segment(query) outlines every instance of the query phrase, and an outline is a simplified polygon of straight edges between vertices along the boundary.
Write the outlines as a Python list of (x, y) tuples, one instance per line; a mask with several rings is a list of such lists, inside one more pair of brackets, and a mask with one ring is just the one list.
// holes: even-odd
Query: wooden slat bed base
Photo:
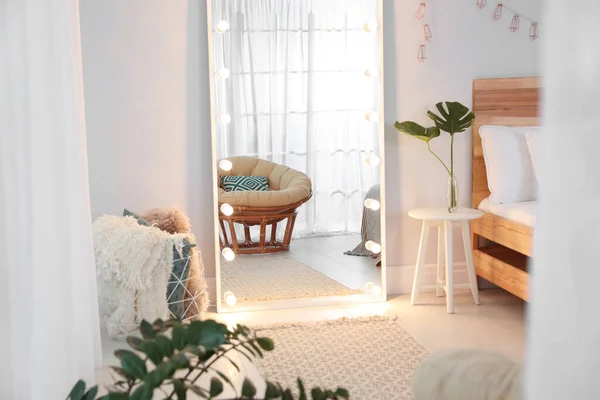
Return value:
[(476, 274), (520, 298), (526, 301), (528, 300), (529, 275), (526, 270), (527, 264), (527, 257), (524, 255), (501, 246), (477, 249), (473, 251), (474, 262), (476, 267)]
[(472, 230), (473, 234), (477, 235), (484, 238), (513, 250), (530, 257), (532, 256), (532, 243), (533, 231), (531, 227), (508, 220), (489, 213), (485, 213), (482, 218), (473, 221)]

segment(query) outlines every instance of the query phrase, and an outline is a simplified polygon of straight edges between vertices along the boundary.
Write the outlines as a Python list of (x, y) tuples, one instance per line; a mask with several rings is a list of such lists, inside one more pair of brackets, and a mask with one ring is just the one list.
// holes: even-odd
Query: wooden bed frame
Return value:
[[(479, 129), (483, 125), (522, 126), (539, 126), (540, 92), (541, 81), (539, 77), (527, 78), (481, 79), (473, 81), (473, 112), (476, 116), (473, 126), (472, 161), (472, 207), (477, 208), (482, 201), (490, 195)], [(485, 212), (483, 217), (472, 222), (473, 248), (474, 263), (477, 275), (523, 299), (528, 300), (529, 275), (527, 271), (528, 258), (532, 256), (533, 228)]]

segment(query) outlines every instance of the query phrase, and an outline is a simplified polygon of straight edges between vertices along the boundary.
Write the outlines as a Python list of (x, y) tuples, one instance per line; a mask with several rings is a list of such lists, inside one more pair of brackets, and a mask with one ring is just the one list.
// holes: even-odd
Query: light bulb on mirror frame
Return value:
[(229, 291), (226, 291), (223, 296), (224, 299), (227, 305), (231, 306), (235, 306), (237, 303), (237, 299), (233, 292)]
[(363, 72), (366, 77), (373, 77), (377, 75), (378, 75), (378, 68), (374, 67), (368, 67)]
[(227, 21), (223, 20), (222, 20), (218, 22), (215, 29), (217, 33), (223, 33), (229, 30), (229, 24)]
[(234, 213), (234, 209), (233, 208), (230, 204), (226, 203), (223, 203), (220, 207), (220, 211), (226, 216), (230, 216)]
[(224, 125), (226, 125), (230, 123), (231, 121), (231, 116), (228, 114), (225, 113), (218, 116), (218, 122)]
[(381, 251), (381, 245), (377, 243), (373, 243), (373, 244), (370, 251), (375, 254), (379, 254)]
[(375, 254), (377, 254), (381, 252), (381, 245), (378, 244), (371, 240), (368, 240), (365, 244), (365, 248)]
[(233, 250), (231, 248), (227, 247), (223, 249), (221, 253), (225, 260), (228, 261), (233, 261), (235, 258), (235, 254)]
[(376, 122), (379, 120), (378, 115), (379, 114), (373, 111), (372, 112), (368, 112), (365, 116), (365, 120), (369, 121), (370, 122)]
[(219, 167), (224, 171), (230, 171), (232, 168), (232, 162), (226, 159), (219, 161)]
[(229, 69), (225, 68), (221, 68), (217, 73), (217, 76), (222, 80), (229, 78), (230, 74), (230, 73)]
[(364, 202), (364, 206), (369, 209), (376, 211), (380, 209), (380, 203), (378, 200), (367, 198)]
[(362, 28), (364, 32), (371, 32), (377, 29), (377, 23), (373, 22), (374, 21), (370, 21), (364, 24), (363, 24)]
[(379, 165), (380, 161), (379, 157), (375, 155), (370, 154), (365, 157), (365, 162), (370, 165), (376, 166)]
[(381, 294), (382, 290), (380, 286), (376, 285), (374, 285), (371, 290), (372, 295), (375, 297), (379, 297)]
[(373, 282), (367, 282), (365, 286), (365, 291), (375, 297), (379, 297), (381, 293), (381, 287), (377, 285)]

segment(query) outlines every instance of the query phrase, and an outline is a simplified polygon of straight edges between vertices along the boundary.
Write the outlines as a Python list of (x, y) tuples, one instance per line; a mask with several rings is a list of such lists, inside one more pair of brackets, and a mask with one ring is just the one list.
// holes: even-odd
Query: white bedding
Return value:
[(499, 204), (491, 202), (488, 197), (479, 204), (478, 209), (485, 212), (505, 218), (512, 221), (526, 225), (533, 228), (535, 226), (536, 216), (537, 201), (531, 201)]

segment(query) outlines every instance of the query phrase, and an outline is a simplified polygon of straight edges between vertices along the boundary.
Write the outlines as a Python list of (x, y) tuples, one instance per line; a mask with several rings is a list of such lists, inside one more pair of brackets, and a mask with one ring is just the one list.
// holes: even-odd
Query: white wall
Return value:
[(81, 0), (80, 5), (92, 212), (94, 217), (107, 213), (120, 214), (124, 207), (139, 212), (155, 207), (179, 207), (188, 213), (204, 258), (207, 276), (214, 276), (214, 245), (211, 210), (212, 198), (210, 191), (210, 145), (206, 29), (199, 21), (206, 21), (205, 1), (190, 1), (188, 25), (188, 0)]
[[(399, 133), (392, 127), (395, 121), (412, 120), (430, 126), (434, 124), (424, 115), (428, 109), (435, 110), (435, 103), (442, 101), (459, 101), (467, 106), (472, 107), (471, 91), (473, 78), (540, 76), (539, 43), (528, 40), (528, 24), (522, 19), (521, 30), (513, 34), (508, 28), (512, 15), (505, 10), (502, 21), (492, 22), (493, 1), (488, 1), (488, 6), (482, 10), (476, 9), (474, 1), (441, 1), (429, 2), (425, 21), (430, 24), (434, 39), (427, 47), (427, 60), (422, 64), (416, 60), (418, 47), (423, 41), (422, 23), (414, 17), (419, 2), (400, 0), (384, 0), (385, 95), (387, 211), (387, 252), (389, 265), (413, 266), (416, 261), (420, 224), (407, 216), (408, 210), (415, 207), (444, 206), (447, 186), (447, 173), (429, 152), (423, 142)], [(459, 205), (470, 205), (471, 177), (471, 130), (455, 136), (455, 167), (459, 189)], [(535, 18), (540, 16), (541, 0), (505, 1), (506, 6), (513, 6), (525, 15)], [(443, 132), (443, 136), (432, 142), (432, 149), (449, 159), (449, 136)], [(432, 235), (428, 262), (435, 263), (435, 241)], [(462, 261), (462, 242), (456, 239), (455, 244), (458, 261)]]
[[(160, 206), (180, 206), (189, 214), (203, 254), (208, 276), (214, 276), (214, 257), (210, 163), (210, 138), (205, 1), (199, 0), (189, 1), (189, 12), (186, 18), (186, 0), (81, 0), (81, 10), (92, 207), (94, 215), (121, 212), (123, 207), (139, 210)], [(411, 267), (415, 264), (420, 225), (406, 216), (407, 210), (416, 207), (444, 205), (447, 179), (443, 169), (419, 141), (398, 134), (393, 127), (394, 121), (408, 119), (429, 124), (424, 112), (439, 101), (456, 100), (471, 107), (471, 85), (474, 78), (530, 76), (539, 75), (538, 43), (528, 40), (526, 22), (516, 34), (509, 31), (510, 16), (508, 11), (500, 22), (491, 21), (492, 2), (483, 10), (477, 10), (473, 1), (447, 2), (431, 2), (427, 17), (435, 39), (428, 46), (427, 60), (423, 65), (416, 61), (417, 47), (422, 41), (422, 22), (415, 19), (416, 3), (400, 0), (384, 0), (386, 120), (387, 216), (388, 262), (390, 266)], [(464, 132), (455, 141), (457, 178), (461, 205), (470, 204), (470, 132)], [(524, 15), (538, 16), (541, 0), (522, 0), (514, 3)], [(438, 138), (432, 146), (440, 153), (448, 152), (448, 138)], [(434, 251), (430, 251), (428, 262), (435, 262)], [(456, 254), (460, 254), (461, 242), (456, 240)], [(409, 270), (402, 275), (409, 282)]]

